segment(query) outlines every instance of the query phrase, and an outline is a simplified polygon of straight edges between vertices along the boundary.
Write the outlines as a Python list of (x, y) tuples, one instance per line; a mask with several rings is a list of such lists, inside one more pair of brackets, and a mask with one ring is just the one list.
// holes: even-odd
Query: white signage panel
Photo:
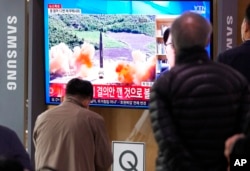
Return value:
[(114, 161), (113, 162), (112, 171), (145, 171), (145, 143), (139, 142), (129, 142), (123, 141), (125, 142), (117, 141), (113, 141), (112, 144), (113, 153), (113, 157)]

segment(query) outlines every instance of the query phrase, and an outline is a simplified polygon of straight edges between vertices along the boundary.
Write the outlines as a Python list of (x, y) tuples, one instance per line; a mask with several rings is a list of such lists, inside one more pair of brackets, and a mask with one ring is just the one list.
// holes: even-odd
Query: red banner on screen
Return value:
[(130, 100), (148, 100), (149, 98), (149, 93), (150, 89), (149, 87), (135, 86), (118, 86), (100, 85), (94, 85), (94, 98), (97, 99), (111, 99)]
[[(122, 100), (136, 100), (145, 101), (149, 100), (149, 97), (150, 87), (136, 86), (127, 86), (99, 85), (93, 85), (94, 91), (94, 99), (103, 99)], [(66, 84), (60, 84), (54, 83), (50, 85), (50, 97), (63, 97), (65, 94), (65, 90)]]

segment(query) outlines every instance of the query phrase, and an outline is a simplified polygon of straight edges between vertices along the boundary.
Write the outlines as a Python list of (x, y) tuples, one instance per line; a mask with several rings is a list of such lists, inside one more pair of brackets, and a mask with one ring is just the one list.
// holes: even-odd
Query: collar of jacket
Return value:
[(87, 108), (84, 106), (83, 105), (79, 98), (72, 96), (66, 96), (65, 102), (68, 102), (73, 103), (80, 106), (84, 108)]
[(209, 59), (208, 53), (207, 53), (206, 49), (205, 49), (202, 47), (197, 46), (190, 48), (186, 49), (182, 49), (179, 54), (176, 55), (176, 64), (180, 64), (196, 62), (201, 61), (201, 62), (204, 61), (208, 61)]
[(245, 45), (250, 45), (250, 40), (247, 40), (242, 43)]

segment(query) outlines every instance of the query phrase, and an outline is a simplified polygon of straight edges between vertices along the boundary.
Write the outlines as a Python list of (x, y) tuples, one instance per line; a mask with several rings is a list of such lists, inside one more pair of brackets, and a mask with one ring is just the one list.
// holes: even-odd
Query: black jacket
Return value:
[[(250, 40), (248, 40), (241, 44), (241, 45), (234, 48), (228, 50), (218, 55), (217, 61), (228, 65), (239, 71), (241, 73), (247, 78), (249, 83), (250, 83), (250, 68), (249, 70), (250, 62)], [(250, 117), (249, 115), (247, 120), (248, 122), (248, 126), (246, 130), (243, 131), (246, 133), (246, 137), (237, 141), (234, 146), (231, 153), (231, 168), (234, 167), (233, 164), (236, 158), (245, 158), (250, 159)], [(248, 171), (250, 167), (250, 166), (249, 162), (248, 165)], [(241, 168), (244, 169), (246, 168)]]
[(220, 62), (229, 65), (244, 75), (248, 80), (250, 82), (250, 44), (250, 40), (249, 40), (247, 41), (246, 41), (242, 44), (241, 45), (234, 48), (228, 50), (220, 54), (219, 55), (217, 59), (219, 63)]
[(238, 72), (223, 64), (216, 63), (209, 60), (205, 50), (199, 48), (195, 48), (188, 51), (184, 52), (176, 57), (176, 66), (172, 68), (169, 72), (163, 74), (159, 77), (151, 88), (149, 109), (152, 125), (156, 140), (158, 144), (159, 150), (156, 166), (156, 171), (226, 171), (227, 166), (227, 162), (224, 156), (224, 142), (229, 136), (242, 131), (242, 124), (249, 107), (249, 93), (247, 80)]

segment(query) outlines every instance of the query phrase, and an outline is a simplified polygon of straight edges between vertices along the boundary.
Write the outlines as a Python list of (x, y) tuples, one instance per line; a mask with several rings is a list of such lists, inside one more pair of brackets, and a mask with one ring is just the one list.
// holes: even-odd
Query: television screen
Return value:
[[(44, 0), (45, 54), (46, 104), (59, 104), (64, 94), (66, 84), (71, 79), (76, 77), (91, 81), (94, 88), (94, 97), (90, 106), (104, 106), (115, 107), (138, 108), (147, 108), (148, 104), (150, 88), (159, 74), (168, 68), (162, 36), (165, 29), (170, 26), (174, 19), (184, 12), (189, 11), (197, 12), (209, 20), (211, 20), (211, 2), (208, 0), (199, 1), (195, 0), (191, 1), (170, 1), (116, 0)], [(211, 55), (211, 44), (207, 49)]]

